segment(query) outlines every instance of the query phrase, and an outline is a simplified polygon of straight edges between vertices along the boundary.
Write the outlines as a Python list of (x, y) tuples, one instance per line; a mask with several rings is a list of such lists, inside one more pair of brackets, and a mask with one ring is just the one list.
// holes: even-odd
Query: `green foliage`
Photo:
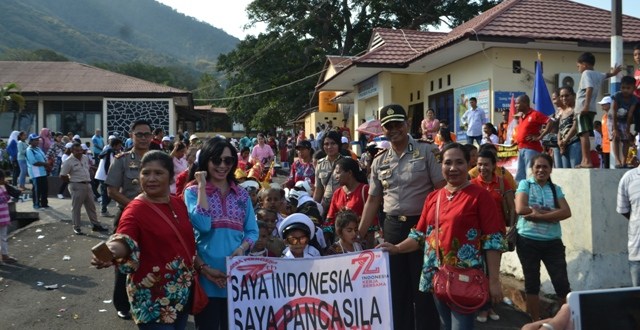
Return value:
[(24, 108), (26, 103), (24, 97), (19, 93), (19, 89), (20, 89), (18, 85), (14, 83), (8, 83), (0, 88), (0, 112), (5, 112), (9, 108), (12, 103), (14, 103), (18, 106), (19, 112)]
[(213, 100), (222, 98), (224, 95), (224, 90), (222, 86), (216, 77), (207, 73), (203, 73), (200, 78), (197, 89), (193, 92), (194, 98), (194, 102), (198, 105), (203, 105), (212, 104), (215, 106), (221, 102), (213, 102)]
[[(458, 25), (500, 2), (502, 0), (416, 0), (394, 1), (366, 0), (253, 0), (247, 8), (251, 22), (266, 22), (268, 33), (246, 38), (234, 51), (218, 58), (218, 70), (224, 73), (229, 85), (225, 95), (230, 99), (227, 103), (231, 117), (248, 128), (267, 129), (283, 125), (309, 107), (309, 100), (327, 55), (358, 55), (367, 49), (373, 28), (379, 27), (415, 29), (425, 30), (444, 21), (453, 26)], [(263, 93), (261, 92), (297, 81), (299, 82), (286, 87)]]
[(138, 62), (132, 62), (130, 63), (115, 64), (103, 63), (96, 63), (95, 66), (111, 71), (157, 83), (182, 89), (189, 90), (196, 88), (198, 81), (198, 77), (199, 73), (192, 69), (186, 66), (175, 65), (169, 66), (159, 66)]

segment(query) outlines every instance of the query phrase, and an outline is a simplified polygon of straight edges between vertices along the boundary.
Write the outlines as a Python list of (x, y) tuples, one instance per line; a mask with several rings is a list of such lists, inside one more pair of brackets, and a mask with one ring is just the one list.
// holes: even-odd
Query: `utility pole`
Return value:
[[(612, 30), (611, 41), (611, 66), (615, 67), (623, 64), (623, 49), (622, 26), (622, 0), (612, 0), (611, 19), (612, 24), (611, 26)], [(620, 83), (621, 79), (619, 74), (618, 76), (611, 77), (610, 86), (610, 93), (613, 95), (620, 90)]]

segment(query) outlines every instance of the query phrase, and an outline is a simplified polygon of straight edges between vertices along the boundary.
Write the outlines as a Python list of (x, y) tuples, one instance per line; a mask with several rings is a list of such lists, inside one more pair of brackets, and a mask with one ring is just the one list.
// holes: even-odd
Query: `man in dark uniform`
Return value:
[[(141, 192), (139, 180), (140, 160), (149, 149), (152, 136), (150, 123), (144, 120), (137, 120), (131, 126), (130, 132), (133, 142), (133, 146), (131, 150), (117, 155), (110, 167), (105, 181), (109, 197), (118, 203), (118, 211), (115, 216), (114, 227), (116, 230), (124, 207)], [(126, 275), (121, 273), (116, 268), (116, 276), (113, 297), (113, 302), (117, 312), (118, 317), (125, 319), (131, 318), (130, 311), (130, 307), (126, 290)]]
[[(384, 240), (395, 245), (406, 239), (411, 228), (417, 225), (427, 195), (435, 189), (443, 187), (446, 183), (441, 172), (441, 167), (436, 158), (437, 147), (430, 143), (419, 142), (408, 135), (409, 126), (404, 108), (397, 104), (391, 104), (380, 108), (378, 115), (385, 135), (391, 143), (391, 148), (384, 151), (373, 160), (371, 167), (369, 197), (365, 204), (359, 230), (360, 237), (364, 237), (382, 202), (386, 216), (383, 225)], [(419, 250), (411, 253), (390, 256), (390, 275), (394, 328), (399, 330), (414, 329), (440, 329), (439, 317), (432, 296), (419, 291), (419, 278), (423, 263), (423, 251)]]

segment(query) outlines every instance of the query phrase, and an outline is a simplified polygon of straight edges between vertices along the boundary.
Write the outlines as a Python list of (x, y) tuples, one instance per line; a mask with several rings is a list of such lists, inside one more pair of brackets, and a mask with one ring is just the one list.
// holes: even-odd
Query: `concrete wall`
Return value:
[[(561, 222), (570, 282), (573, 290), (579, 290), (631, 286), (627, 259), (627, 231), (628, 221), (615, 211), (618, 182), (626, 170), (594, 169), (554, 169), (552, 175), (553, 181), (562, 188), (572, 212), (572, 217)], [(520, 263), (515, 252), (509, 252), (502, 255), (501, 271), (513, 275), (519, 279), (523, 279)], [(543, 265), (541, 271), (542, 291), (546, 293), (555, 293), (546, 270)]]

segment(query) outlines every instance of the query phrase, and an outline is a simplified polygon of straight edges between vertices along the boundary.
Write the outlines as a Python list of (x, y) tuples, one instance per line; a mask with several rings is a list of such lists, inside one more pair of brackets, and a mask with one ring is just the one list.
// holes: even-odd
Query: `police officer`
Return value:
[(335, 131), (330, 131), (326, 133), (321, 141), (323, 150), (326, 154), (326, 156), (318, 161), (315, 170), (315, 189), (313, 195), (313, 199), (317, 202), (321, 203), (326, 214), (328, 210), (334, 191), (339, 185), (333, 173), (335, 162), (342, 157), (340, 152), (341, 146), (341, 135)]
[[(105, 181), (109, 197), (118, 203), (118, 211), (115, 217), (114, 226), (116, 229), (124, 207), (141, 192), (139, 180), (140, 160), (149, 149), (150, 143), (153, 136), (150, 123), (145, 120), (137, 120), (131, 125), (130, 134), (133, 142), (133, 146), (131, 150), (117, 155), (115, 160), (111, 165)], [(117, 312), (118, 317), (125, 319), (131, 319), (130, 308), (126, 291), (126, 275), (122, 274), (116, 268), (116, 276), (113, 297), (113, 302)]]
[[(383, 208), (386, 215), (383, 225), (384, 240), (396, 244), (406, 239), (411, 228), (416, 226), (426, 197), (433, 190), (443, 187), (446, 183), (442, 175), (440, 166), (436, 159), (437, 147), (430, 143), (419, 142), (408, 135), (408, 126), (406, 113), (403, 107), (397, 104), (391, 104), (380, 108), (378, 115), (385, 135), (391, 143), (391, 148), (386, 150), (374, 159), (371, 166), (369, 197), (365, 204), (359, 228), (359, 236), (364, 238), (372, 220), (376, 216), (380, 203), (383, 203)], [(395, 329), (440, 329), (439, 317), (432, 297), (419, 291), (419, 277), (423, 263), (423, 254), (420, 250), (410, 253), (390, 256), (390, 276), (394, 325)]]

